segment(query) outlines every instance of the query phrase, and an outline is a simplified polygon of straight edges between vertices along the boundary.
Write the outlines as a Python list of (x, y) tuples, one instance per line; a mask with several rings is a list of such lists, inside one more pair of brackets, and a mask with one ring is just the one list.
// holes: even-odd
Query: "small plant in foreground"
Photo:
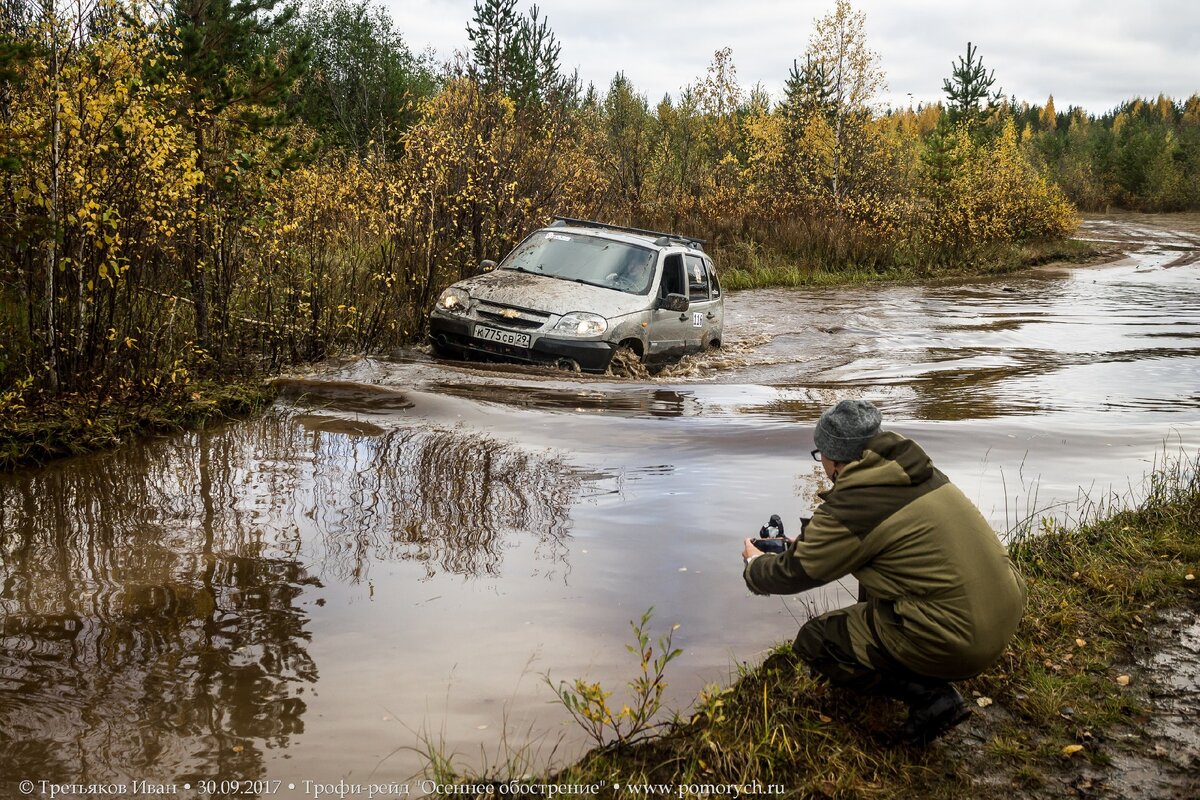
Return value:
[(700, 693), (695, 704), (691, 722), (701, 724), (701, 736), (706, 739), (710, 734), (712, 728), (726, 722), (725, 707), (726, 701), (734, 691), (733, 687), (723, 687), (717, 684), (708, 684)]
[(625, 647), (640, 658), (640, 674), (627, 684), (632, 694), (632, 705), (623, 705), (619, 712), (614, 712), (607, 701), (613, 692), (604, 690), (600, 683), (591, 683), (577, 678), (571, 685), (564, 681), (555, 686), (547, 673), (545, 679), (570, 715), (600, 748), (619, 748), (643, 739), (656, 724), (652, 722), (661, 709), (662, 697), (667, 685), (664, 676), (667, 665), (683, 651), (672, 646), (674, 632), (680, 626), (676, 625), (656, 640), (657, 652), (647, 632), (653, 611), (652, 607), (644, 613), (639, 622), (630, 621), (637, 644)]

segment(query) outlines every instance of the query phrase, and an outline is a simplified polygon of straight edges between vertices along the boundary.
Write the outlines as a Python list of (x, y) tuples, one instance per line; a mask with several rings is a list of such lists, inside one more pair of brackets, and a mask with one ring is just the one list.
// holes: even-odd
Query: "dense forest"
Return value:
[(56, 4), (51, 0), (0, 0), (0, 417), (10, 421), (71, 397), (98, 408), (113, 403), (195, 397), (199, 379), (263, 373), (334, 352), (375, 350), (414, 340), (438, 291), (558, 213), (683, 232), (708, 239), (720, 269), (747, 281), (781, 263), (795, 276), (844, 271), (925, 275), (986, 261), (1014, 243), (1061, 238), (1074, 228), (1077, 209), (1178, 210), (1200, 208), (1200, 98), (1133, 100), (1100, 116), (1002, 97), (973, 47), (948, 68), (943, 104), (898, 110), (876, 105), (885, 78), (866, 36), (866, 18), (842, 0), (815, 22), (778, 98), (739, 83), (731, 51), (713, 53), (707, 71), (677, 93), (652, 102), (621, 72), (606, 87), (582, 86), (546, 17), (511, 0), (479, 0), (466, 27), (469, 50), (442, 64), (412, 50), (393, 20), (366, 0), (320, 0), (290, 7), (276, 0), (170, 0), (159, 6), (124, 0)]

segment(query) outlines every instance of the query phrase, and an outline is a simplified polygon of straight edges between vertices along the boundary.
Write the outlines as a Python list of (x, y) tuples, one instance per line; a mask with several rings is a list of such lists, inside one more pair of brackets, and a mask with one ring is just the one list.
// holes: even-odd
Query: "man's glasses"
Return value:
[(814, 461), (821, 462), (821, 452), (819, 448), (811, 450), (811, 455)]

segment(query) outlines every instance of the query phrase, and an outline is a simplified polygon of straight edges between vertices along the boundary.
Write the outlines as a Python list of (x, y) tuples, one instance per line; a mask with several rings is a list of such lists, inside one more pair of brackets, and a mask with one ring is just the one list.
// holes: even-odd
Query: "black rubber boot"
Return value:
[(925, 745), (970, 717), (970, 708), (962, 696), (952, 684), (932, 679), (922, 680), (901, 680), (891, 679), (884, 682), (880, 687), (882, 693), (903, 701), (909, 706), (909, 715), (898, 734), (899, 740), (907, 744)]

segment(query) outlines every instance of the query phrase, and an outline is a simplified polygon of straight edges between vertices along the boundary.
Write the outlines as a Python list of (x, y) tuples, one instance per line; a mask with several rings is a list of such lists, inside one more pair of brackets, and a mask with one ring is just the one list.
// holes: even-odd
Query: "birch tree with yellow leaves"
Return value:
[(829, 155), (830, 190), (836, 205), (852, 187), (859, 172), (857, 160), (865, 148), (874, 99), (886, 86), (879, 55), (867, 46), (865, 13), (854, 10), (848, 0), (836, 0), (833, 11), (816, 21), (805, 58), (819, 65), (826, 82), (832, 140)]

